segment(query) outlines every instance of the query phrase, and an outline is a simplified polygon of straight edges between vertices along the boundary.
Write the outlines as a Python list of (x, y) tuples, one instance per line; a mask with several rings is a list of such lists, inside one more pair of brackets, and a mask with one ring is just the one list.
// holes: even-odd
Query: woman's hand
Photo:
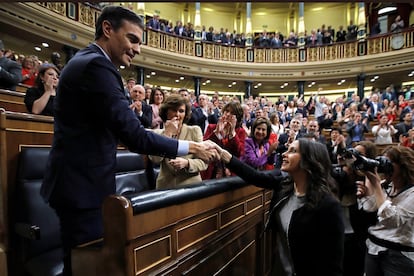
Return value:
[(164, 125), (165, 130), (164, 132), (165, 136), (170, 137), (177, 138), (180, 128), (181, 128), (179, 119), (176, 117), (175, 117), (170, 120), (167, 120)]
[(55, 91), (54, 82), (53, 78), (48, 78), (44, 83), (45, 92), (48, 92), (50, 94), (54, 94)]
[(175, 158), (177, 159), (173, 159), (169, 161), (169, 163), (174, 169), (178, 171), (179, 170), (185, 169), (189, 167), (189, 160), (179, 157)]

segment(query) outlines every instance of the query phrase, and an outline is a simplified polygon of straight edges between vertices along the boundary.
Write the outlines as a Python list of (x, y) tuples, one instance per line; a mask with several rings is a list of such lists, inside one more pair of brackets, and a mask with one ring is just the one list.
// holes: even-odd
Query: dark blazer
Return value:
[(122, 80), (118, 70), (96, 45), (92, 44), (86, 48), (77, 52), (64, 68), (60, 76), (57, 95), (54, 102), (55, 117), (54, 124), (54, 138), (41, 191), (42, 196), (54, 207), (75, 208), (100, 208), (105, 197), (115, 192), (115, 175), (117, 146), (121, 143), (127, 146), (130, 151), (170, 157), (175, 157), (177, 153), (178, 141), (166, 138), (144, 129), (137, 117), (129, 107), (129, 103), (125, 96)]
[[(339, 201), (330, 195), (326, 194), (314, 208), (303, 206), (293, 212), (291, 218), (289, 227), (288, 240), (291, 251), (292, 261), (296, 270), (296, 275), (301, 276), (310, 275), (337, 276), (342, 275), (342, 266), (344, 247), (344, 227), (342, 210)], [(277, 169), (270, 171), (258, 171), (240, 161), (233, 156), (227, 167), (247, 182), (259, 187), (273, 190), (273, 196), (270, 207), (270, 223), (268, 224), (273, 231), (277, 231), (274, 220), (286, 200), (293, 192), (291, 187), (286, 189), (281, 183), (281, 172)], [(271, 264), (277, 263), (274, 255)], [(274, 272), (275, 267), (271, 268)]]
[(146, 128), (151, 128), (152, 122), (152, 107), (149, 105), (144, 101), (142, 101), (142, 116), (138, 116), (140, 115), (136, 112), (137, 117), (140, 121), (142, 125)]
[(192, 110), (191, 117), (188, 122), (187, 124), (191, 126), (198, 125), (200, 128), (203, 134), (206, 128), (206, 121), (207, 117), (205, 116), (201, 107), (196, 107), (192, 106)]
[(15, 90), (18, 83), (22, 82), (22, 68), (20, 64), (4, 56), (0, 58), (0, 88), (12, 90)]

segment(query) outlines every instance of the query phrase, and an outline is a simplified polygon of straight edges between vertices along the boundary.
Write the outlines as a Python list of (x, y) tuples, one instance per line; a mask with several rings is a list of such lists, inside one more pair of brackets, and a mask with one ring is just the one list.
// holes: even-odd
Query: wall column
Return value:
[(253, 44), (252, 23), (251, 25), (251, 2), (247, 2), (246, 5), (246, 41), (245, 46), (247, 47), (251, 47)]
[(194, 36), (194, 40), (199, 41), (202, 39), (201, 27), (201, 23), (200, 6), (200, 2), (196, 2), (195, 5), (195, 13), (194, 28), (195, 32)]
[(299, 13), (298, 32), (298, 36), (299, 38), (298, 43), (298, 47), (304, 47), (305, 45), (305, 33), (304, 14), (304, 2), (300, 2), (299, 5)]
[(137, 80), (137, 84), (144, 85), (145, 76), (144, 73), (145, 69), (142, 67), (136, 66)]
[(298, 97), (303, 96), (304, 94), (305, 81), (299, 81), (297, 82), (298, 92)]
[(79, 50), (70, 46), (64, 45), (62, 48), (62, 49), (65, 53), (66, 56), (65, 63), (69, 62), (69, 61), (75, 54), (75, 53)]
[(198, 102), (200, 94), (200, 88), (201, 78), (199, 77), (193, 77), (194, 81), (194, 92), (196, 97), (196, 101)]
[(137, 3), (137, 15), (138, 15), (143, 18), (144, 22), (144, 24), (146, 23), (145, 20), (145, 3), (141, 2), (139, 3)]
[(359, 4), (358, 2), (358, 25), (357, 40), (365, 40), (366, 36), (366, 21), (365, 10), (365, 6), (364, 2), (360, 2)]
[(361, 101), (364, 97), (364, 82), (366, 77), (365, 73), (360, 73), (357, 77), (357, 95), (360, 97)]
[(252, 94), (252, 81), (245, 81), (245, 98), (249, 98)]

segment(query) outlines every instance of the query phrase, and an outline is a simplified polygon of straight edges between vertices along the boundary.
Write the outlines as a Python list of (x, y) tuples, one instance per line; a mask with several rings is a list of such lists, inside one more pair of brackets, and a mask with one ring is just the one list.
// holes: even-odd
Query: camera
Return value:
[(375, 168), (377, 168), (377, 172), (389, 175), (393, 174), (393, 168), (392, 164), (390, 160), (384, 156), (379, 156), (374, 159), (371, 159), (361, 155), (357, 150), (352, 148), (344, 151), (342, 155), (343, 158), (348, 159), (355, 157), (355, 161), (352, 164), (353, 169), (358, 171), (374, 171)]

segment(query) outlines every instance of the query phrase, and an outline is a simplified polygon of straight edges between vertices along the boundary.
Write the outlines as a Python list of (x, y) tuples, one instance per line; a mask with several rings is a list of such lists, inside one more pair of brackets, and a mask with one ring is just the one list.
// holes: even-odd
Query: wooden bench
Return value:
[(24, 103), (24, 101), (25, 93), (24, 93), (13, 91), (2, 89), (0, 89), (0, 108), (4, 108), (6, 110), (16, 112), (27, 112), (27, 109)]
[(175, 189), (146, 192), (138, 195), (120, 196), (112, 196), (106, 199), (103, 206), (104, 220), (104, 238), (102, 247), (87, 246), (74, 250), (72, 255), (74, 275), (142, 275), (266, 275), (270, 272), (271, 238), (267, 233), (263, 234), (264, 224), (272, 192), (244, 183), (238, 176), (222, 179), (205, 181), (199, 184)]
[(31, 86), (20, 83), (16, 86), (16, 91), (19, 92), (26, 93), (27, 89), (31, 87)]

